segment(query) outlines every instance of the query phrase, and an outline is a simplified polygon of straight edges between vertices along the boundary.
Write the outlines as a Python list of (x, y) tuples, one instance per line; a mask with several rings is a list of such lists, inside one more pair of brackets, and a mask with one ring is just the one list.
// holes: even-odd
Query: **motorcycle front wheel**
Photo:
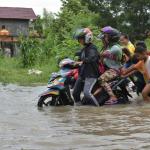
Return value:
[(42, 96), (41, 96), (38, 101), (37, 106), (40, 107), (54, 106), (57, 106), (62, 105), (62, 104), (60, 96), (46, 95)]

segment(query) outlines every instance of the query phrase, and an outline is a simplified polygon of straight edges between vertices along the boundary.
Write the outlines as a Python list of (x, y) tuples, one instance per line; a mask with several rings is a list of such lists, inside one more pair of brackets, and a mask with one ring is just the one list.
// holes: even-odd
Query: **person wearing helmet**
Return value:
[(98, 63), (99, 65), (99, 54), (96, 47), (92, 42), (92, 38), (93, 36), (91, 30), (88, 28), (82, 28), (84, 29), (79, 29), (75, 32), (74, 37), (74, 39), (78, 40), (78, 42), (84, 47), (78, 52), (79, 58), (79, 62), (75, 62), (77, 63), (75, 64), (79, 66), (79, 76), (77, 81), (76, 81), (74, 89), (73, 94), (74, 99), (77, 105), (79, 105), (81, 104), (81, 100), (80, 95), (83, 89), (85, 100), (89, 102), (94, 105), (99, 106), (98, 102), (92, 94), (91, 92), (99, 76)]
[(102, 40), (103, 44), (103, 48), (104, 52), (101, 55), (102, 59), (103, 57), (103, 62), (106, 68), (106, 71), (99, 77), (99, 81), (102, 87), (106, 90), (110, 97), (110, 99), (104, 104), (113, 104), (117, 103), (117, 99), (112, 90), (110, 86), (107, 82), (113, 79), (119, 75), (120, 75), (120, 69), (122, 65), (121, 66), (122, 56), (122, 51), (121, 46), (117, 43), (119, 43), (120, 32), (116, 29), (109, 26), (105, 26), (107, 27), (102, 28), (101, 33), (97, 36)]

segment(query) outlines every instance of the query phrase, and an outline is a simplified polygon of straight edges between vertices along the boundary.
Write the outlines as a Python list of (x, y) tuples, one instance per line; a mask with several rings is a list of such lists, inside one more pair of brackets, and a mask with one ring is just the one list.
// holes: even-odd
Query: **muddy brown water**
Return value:
[(24, 87), (13, 85), (5, 85), (7, 86), (0, 85), (0, 150), (130, 150), (150, 150), (150, 104), (139, 105), (135, 104), (106, 107), (97, 108), (95, 107), (72, 107), (68, 106), (64, 107), (50, 107), (39, 110), (36, 106), (37, 100), (37, 95), (43, 91), (46, 87)]

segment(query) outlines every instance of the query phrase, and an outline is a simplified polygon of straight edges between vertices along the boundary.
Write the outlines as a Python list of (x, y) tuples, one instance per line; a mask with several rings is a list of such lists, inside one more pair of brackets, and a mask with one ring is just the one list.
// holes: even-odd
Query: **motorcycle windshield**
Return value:
[(52, 73), (52, 74), (48, 82), (48, 84), (50, 84), (54, 82), (54, 80), (61, 78), (64, 78), (69, 75), (70, 71), (70, 69), (66, 68), (62, 68), (59, 72), (55, 73)]
[(68, 75), (70, 71), (70, 69), (66, 68), (62, 68), (59, 72), (62, 77), (64, 77)]

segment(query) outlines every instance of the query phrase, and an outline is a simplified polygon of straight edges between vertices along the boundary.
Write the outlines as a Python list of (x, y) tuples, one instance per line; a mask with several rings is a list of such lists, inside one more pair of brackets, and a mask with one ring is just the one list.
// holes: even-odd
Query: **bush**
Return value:
[(21, 58), (21, 62), (24, 68), (25, 67), (29, 67), (35, 65), (41, 55), (42, 51), (41, 47), (39, 46), (41, 45), (39, 40), (38, 39), (26, 38), (21, 38), (20, 42)]

